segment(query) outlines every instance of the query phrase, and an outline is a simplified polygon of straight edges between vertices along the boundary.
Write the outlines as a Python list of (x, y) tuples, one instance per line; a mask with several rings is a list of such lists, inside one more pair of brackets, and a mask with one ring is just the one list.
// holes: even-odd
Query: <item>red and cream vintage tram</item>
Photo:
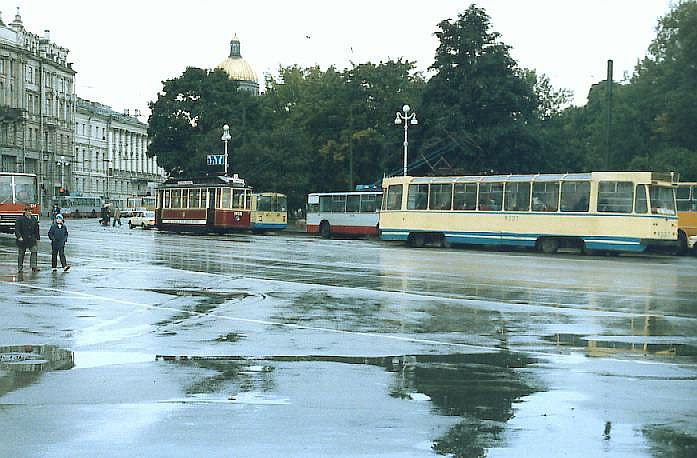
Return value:
[(210, 176), (185, 180), (181, 179), (169, 179), (157, 188), (156, 201), (156, 227), (160, 230), (175, 232), (216, 232), (220, 233), (250, 229), (250, 220), (252, 193), (252, 188), (246, 185), (244, 180), (236, 176)]

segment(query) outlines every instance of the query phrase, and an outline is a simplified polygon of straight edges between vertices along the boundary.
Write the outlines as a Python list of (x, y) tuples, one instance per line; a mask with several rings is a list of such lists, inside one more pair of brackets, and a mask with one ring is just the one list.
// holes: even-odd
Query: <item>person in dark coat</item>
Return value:
[(52, 259), (51, 257), (52, 269), (55, 273), (57, 269), (57, 258), (60, 257), (61, 266), (66, 272), (70, 269), (70, 265), (67, 263), (64, 251), (65, 244), (68, 238), (68, 230), (64, 223), (63, 217), (61, 214), (57, 214), (54, 222), (48, 232), (48, 236), (51, 241), (52, 251)]
[(32, 214), (32, 210), (30, 206), (25, 206), (23, 215), (17, 218), (15, 225), (16, 242), (18, 249), (18, 271), (20, 274), (23, 270), (23, 265), (26, 249), (30, 249), (30, 265), (34, 273), (40, 270), (37, 265), (38, 241), (40, 239), (39, 228), (39, 220)]

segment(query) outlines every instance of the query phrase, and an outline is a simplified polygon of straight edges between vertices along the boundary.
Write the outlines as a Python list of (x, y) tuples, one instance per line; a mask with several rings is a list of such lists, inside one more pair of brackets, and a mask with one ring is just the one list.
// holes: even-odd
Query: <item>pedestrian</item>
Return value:
[(15, 227), (16, 242), (18, 249), (18, 273), (23, 273), (23, 265), (26, 249), (30, 249), (30, 265), (34, 273), (40, 270), (37, 265), (38, 241), (40, 239), (38, 218), (33, 215), (32, 210), (30, 206), (25, 206), (23, 215), (19, 216), (16, 220)]
[(105, 226), (108, 226), (110, 221), (109, 209), (109, 205), (108, 204), (104, 204), (101, 209), (101, 216), (100, 223)]
[(51, 241), (52, 253), (51, 261), (53, 273), (57, 270), (57, 258), (60, 257), (61, 266), (66, 273), (70, 269), (70, 265), (67, 263), (64, 251), (65, 244), (68, 238), (68, 231), (61, 214), (57, 214), (55, 220), (48, 233), (48, 236)]
[(121, 213), (120, 208), (117, 206), (116, 206), (113, 213), (113, 223), (112, 227), (115, 227), (118, 221), (118, 225), (121, 226), (121, 220), (120, 222)]

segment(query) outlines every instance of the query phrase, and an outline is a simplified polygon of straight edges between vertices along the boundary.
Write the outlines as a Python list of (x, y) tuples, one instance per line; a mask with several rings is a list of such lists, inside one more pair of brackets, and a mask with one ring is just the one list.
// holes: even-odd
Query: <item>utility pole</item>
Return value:
[(607, 119), (606, 142), (605, 167), (605, 171), (609, 170), (611, 154), (611, 136), (612, 114), (612, 96), (613, 74), (613, 60), (608, 60), (607, 63)]

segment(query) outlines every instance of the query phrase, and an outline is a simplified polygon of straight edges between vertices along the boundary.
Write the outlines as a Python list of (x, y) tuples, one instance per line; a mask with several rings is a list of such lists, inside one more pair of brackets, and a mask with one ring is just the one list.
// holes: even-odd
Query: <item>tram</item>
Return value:
[(15, 229), (16, 218), (23, 214), (24, 209), (28, 204), (32, 209), (32, 213), (38, 217), (40, 213), (38, 182), (36, 174), (4, 172), (0, 172), (0, 232), (13, 233)]
[(288, 223), (287, 204), (287, 196), (280, 193), (268, 192), (262, 193), (253, 193), (251, 204), (250, 229), (256, 233), (261, 233), (269, 231), (276, 231), (285, 229)]
[(528, 247), (552, 254), (560, 248), (614, 252), (642, 252), (650, 248), (676, 249), (678, 241), (678, 221), (672, 174), (649, 172), (591, 172), (589, 173), (482, 176), (424, 177), (392, 177), (383, 179), (383, 203), (379, 219), (381, 239), (404, 241), (417, 248), (429, 243), (444, 246), (452, 244), (499, 245)]

